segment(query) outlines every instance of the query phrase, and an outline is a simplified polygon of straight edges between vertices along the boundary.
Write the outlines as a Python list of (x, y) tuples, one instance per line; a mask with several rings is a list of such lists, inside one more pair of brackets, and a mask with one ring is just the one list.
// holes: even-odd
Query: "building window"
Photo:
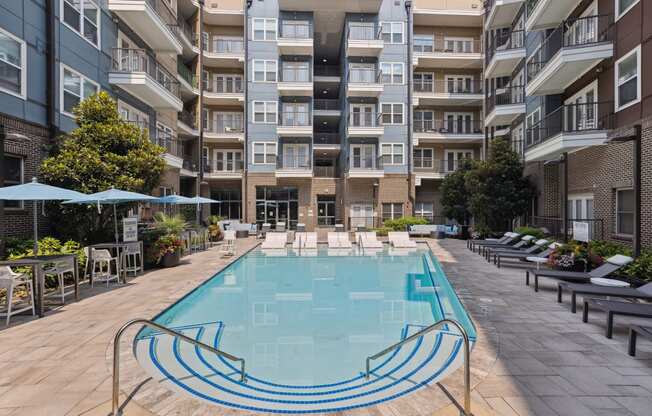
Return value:
[(394, 125), (403, 124), (403, 109), (404, 105), (401, 103), (383, 103), (381, 107), (382, 113), (382, 120), (384, 124)]
[(383, 220), (397, 219), (403, 216), (403, 203), (382, 203), (382, 216)]
[(641, 96), (641, 78), (639, 75), (641, 72), (641, 62), (640, 57), (641, 47), (640, 45), (622, 57), (617, 61), (615, 66), (616, 104), (616, 111), (618, 111), (640, 102)]
[(404, 165), (403, 148), (403, 143), (395, 144), (382, 144), (381, 149), (382, 153), (382, 157), (384, 165)]
[(0, 28), (0, 90), (24, 99), (26, 95), (26, 42), (5, 31)]
[(277, 82), (277, 60), (253, 60), (254, 80), (256, 82)]
[(422, 168), (429, 169), (433, 167), (433, 153), (434, 153), (432, 148), (415, 148), (413, 153), (414, 165), (415, 168)]
[(254, 123), (260, 123), (277, 124), (277, 110), (278, 104), (274, 101), (253, 101), (254, 115)]
[(616, 233), (622, 235), (633, 235), (634, 229), (635, 192), (631, 189), (621, 189), (616, 191)]
[[(24, 183), (24, 160), (22, 157), (5, 154), (3, 164), (4, 186), (12, 186)], [(23, 209), (23, 201), (4, 201), (4, 207), (7, 209)]]
[(149, 116), (145, 113), (137, 109), (121, 100), (118, 100), (118, 111), (122, 119), (133, 125), (137, 126), (139, 129), (143, 130), (149, 127)]
[(416, 202), (415, 205), (414, 212), (415, 216), (420, 217), (422, 217), (432, 219), (433, 215), (433, 203), (429, 202)]
[(474, 38), (462, 38), (446, 37), (444, 40), (445, 48), (445, 52), (464, 53), (473, 53), (474, 51), (473, 42), (474, 44)]
[(419, 53), (432, 53), (434, 50), (434, 39), (433, 35), (415, 34), (414, 39), (413, 51)]
[(98, 84), (85, 77), (79, 73), (63, 65), (62, 64), (61, 71), (62, 76), (61, 93), (61, 108), (63, 113), (71, 117), (74, 117), (73, 110), (82, 100), (98, 92), (99, 88)]
[(276, 40), (277, 36), (277, 19), (271, 18), (253, 18), (253, 40), (260, 41), (267, 41)]
[(385, 43), (399, 44), (403, 44), (403, 32), (404, 34), (403, 22), (381, 22), (381, 32), (382, 38)]
[(255, 142), (252, 144), (253, 150), (253, 164), (275, 164), (276, 162), (277, 147), (276, 143), (264, 142)]
[(79, 34), (96, 47), (99, 47), (100, 8), (91, 0), (62, 0), (62, 10), (63, 21), (68, 27)]
[(636, 5), (639, 1), (640, 0), (615, 0), (616, 20), (617, 20), (624, 15)]
[(382, 84), (404, 84), (404, 63), (385, 63), (381, 63)]
[(236, 220), (241, 219), (241, 190), (237, 188), (231, 189), (215, 189), (211, 190), (211, 198), (222, 202), (219, 204), (211, 204), (211, 214), (220, 216), (225, 219)]
[(540, 135), (540, 128), (539, 124), (541, 111), (539, 107), (531, 113), (526, 116), (526, 141), (527, 147), (539, 143)]

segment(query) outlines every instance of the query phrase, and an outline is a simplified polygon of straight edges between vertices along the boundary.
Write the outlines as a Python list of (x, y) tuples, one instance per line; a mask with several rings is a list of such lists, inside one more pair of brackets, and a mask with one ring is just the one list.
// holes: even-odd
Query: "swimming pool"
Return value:
[(216, 404), (245, 410), (287, 413), (335, 412), (380, 403), (409, 393), (429, 383), (434, 383), (459, 367), (462, 362), (462, 338), (450, 328), (432, 333), (372, 363), (372, 377), (364, 379), (365, 358), (445, 317), (459, 321), (474, 342), (476, 335), (473, 325), (446, 278), (437, 260), (425, 245), (415, 250), (407, 251), (388, 248), (378, 251), (331, 251), (325, 247), (300, 253), (289, 250), (273, 251), (253, 250), (223, 270), (156, 317), (155, 321), (222, 350), (246, 359), (247, 384), (240, 382), (237, 365), (166, 335), (143, 329), (136, 339), (135, 349), (138, 360), (158, 381), (176, 390)]

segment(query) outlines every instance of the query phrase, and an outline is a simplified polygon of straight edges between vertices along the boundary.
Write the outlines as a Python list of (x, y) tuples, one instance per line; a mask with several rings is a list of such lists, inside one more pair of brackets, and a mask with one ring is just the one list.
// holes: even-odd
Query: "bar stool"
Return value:
[(132, 243), (126, 244), (124, 248), (125, 252), (124, 254), (125, 258), (125, 273), (133, 273), (135, 276), (143, 270), (143, 260), (140, 248), (140, 242), (134, 242)]
[[(74, 274), (74, 261), (71, 259), (56, 262), (50, 267), (46, 268), (44, 271), (45, 276), (56, 276), (58, 285), (56, 290), (42, 297), (49, 297), (56, 296), (60, 297), (62, 304), (65, 304), (65, 298), (67, 295), (74, 294), (74, 285), (65, 286), (65, 274), (70, 273)], [(66, 289), (70, 289), (67, 292)]]
[[(31, 312), (34, 317), (35, 313), (34, 293), (31, 279), (25, 274), (19, 274), (12, 271), (10, 267), (4, 266), (6, 267), (0, 267), (0, 288), (4, 288), (7, 292), (6, 296), (7, 308), (7, 312), (0, 312), (0, 316), (6, 316), (6, 326), (9, 325), (11, 316), (31, 309)], [(14, 290), (23, 285), (29, 294), (29, 304), (26, 306), (19, 309), (13, 310), (13, 302)]]
[[(109, 282), (113, 280), (119, 281), (119, 276), (120, 270), (118, 257), (114, 257), (107, 249), (92, 249), (92, 265), (91, 263), (92, 287), (96, 280), (102, 282), (106, 282), (107, 287), (109, 286)], [(111, 265), (112, 261), (115, 265), (116, 274), (111, 273)], [(96, 273), (96, 268), (99, 264), (99, 269)], [(104, 266), (106, 266), (106, 271), (104, 270)]]

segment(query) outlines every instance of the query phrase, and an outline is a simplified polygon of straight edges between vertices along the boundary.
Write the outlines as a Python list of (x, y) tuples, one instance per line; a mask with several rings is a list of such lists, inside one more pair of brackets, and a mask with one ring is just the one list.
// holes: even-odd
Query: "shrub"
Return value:
[(392, 229), (389, 231), (405, 231), (408, 226), (415, 225), (420, 225), (429, 224), (428, 220), (424, 218), (408, 216), (405, 216), (400, 218), (392, 220), (388, 220), (384, 221), (384, 228)]
[(652, 250), (643, 250), (639, 257), (630, 265), (624, 270), (624, 274), (629, 277), (633, 277), (647, 281), (652, 281)]
[(162, 212), (157, 212), (154, 218), (155, 222), (154, 227), (162, 231), (164, 234), (177, 236), (178, 238), (185, 228), (186, 228), (187, 224), (184, 219), (181, 215), (177, 215), (171, 216), (166, 214)]
[(379, 236), (387, 236), (389, 232), (395, 231), (395, 229), (386, 226), (382, 227), (373, 229), (377, 234)]
[(599, 256), (603, 258), (607, 258), (617, 254), (621, 254), (629, 256), (632, 256), (632, 252), (631, 248), (619, 243), (612, 242), (606, 241), (596, 240), (589, 243), (590, 251), (595, 255)]
[[(63, 243), (58, 239), (51, 237), (45, 237), (39, 240), (38, 255), (76, 254), (78, 264), (79, 272), (83, 274), (83, 269), (86, 261), (86, 257), (83, 249), (80, 243), (71, 240)], [(34, 255), (33, 248), (33, 240), (22, 240), (14, 239), (8, 242), (8, 247), (11, 242), (11, 249), (8, 253), (8, 259), (14, 260)], [(31, 268), (21, 269), (20, 272), (29, 272)], [(46, 282), (46, 286), (50, 287), (55, 283), (53, 282)]]
[(514, 231), (522, 235), (531, 235), (535, 237), (537, 239), (541, 239), (545, 238), (545, 233), (539, 228), (523, 226), (524, 227), (517, 227)]

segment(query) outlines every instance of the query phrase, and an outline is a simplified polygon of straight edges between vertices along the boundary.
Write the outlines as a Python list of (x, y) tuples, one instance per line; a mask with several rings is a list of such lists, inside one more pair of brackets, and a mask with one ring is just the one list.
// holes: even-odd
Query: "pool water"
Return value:
[[(171, 328), (189, 328), (197, 326), (215, 327), (215, 343), (222, 350), (246, 359), (246, 372), (256, 379), (286, 386), (316, 386), (329, 385), (358, 377), (364, 368), (366, 357), (445, 317), (459, 321), (474, 341), (475, 329), (446, 278), (437, 260), (425, 245), (415, 250), (399, 251), (386, 247), (383, 251), (362, 253), (356, 250), (334, 253), (324, 246), (313, 252), (296, 253), (292, 250), (271, 252), (255, 249), (226, 268), (155, 318), (156, 322)], [(153, 334), (145, 329), (138, 337), (144, 339)]]

